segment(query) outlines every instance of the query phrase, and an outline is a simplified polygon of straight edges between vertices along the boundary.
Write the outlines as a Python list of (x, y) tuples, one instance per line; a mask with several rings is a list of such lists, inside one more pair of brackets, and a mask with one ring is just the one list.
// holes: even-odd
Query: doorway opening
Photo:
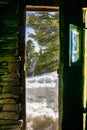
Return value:
[(25, 55), (25, 65), (26, 73), (25, 71), (26, 91), (26, 129), (29, 130), (58, 130), (58, 103), (58, 83), (59, 85), (58, 79), (59, 59), (59, 52), (60, 48), (59, 39), (59, 14), (58, 7), (57, 7), (53, 9), (53, 7), (47, 7), (35, 6), (35, 8), (30, 7), (32, 6), (27, 6), (29, 7), (26, 7), (26, 30)]

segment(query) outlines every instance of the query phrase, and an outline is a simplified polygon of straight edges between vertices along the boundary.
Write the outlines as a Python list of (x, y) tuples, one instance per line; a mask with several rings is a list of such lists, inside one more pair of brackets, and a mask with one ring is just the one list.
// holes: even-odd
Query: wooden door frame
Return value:
[[(25, 10), (27, 10), (25, 11), (26, 12), (26, 11), (50, 11), (50, 12), (59, 12), (59, 6), (42, 6), (42, 5), (40, 5), (38, 6), (38, 5), (26, 5), (26, 7)], [(60, 101), (59, 100), (62, 100), (62, 99), (60, 99), (59, 97), (61, 97), (60, 95), (61, 95), (61, 91), (60, 91), (61, 89), (58, 91), (58, 95), (60, 96), (58, 97), (58, 104), (62, 102)], [(58, 122), (59, 127), (61, 128), (60, 124), (61, 124), (61, 121), (60, 120), (61, 118), (60, 118), (60, 115), (62, 112), (60, 112), (59, 117), (60, 118)], [(59, 108), (58, 108), (61, 111), (62, 109), (60, 108), (61, 105), (58, 105)], [(26, 90), (25, 90), (25, 95), (26, 95)], [(62, 81), (59, 79), (59, 81)], [(60, 78), (60, 75), (59, 78)], [(25, 103), (25, 104), (27, 104)], [(60, 86), (60, 85), (59, 85)], [(25, 101), (26, 102), (26, 101)], [(26, 116), (25, 116), (26, 117)], [(26, 126), (26, 125), (25, 126)]]

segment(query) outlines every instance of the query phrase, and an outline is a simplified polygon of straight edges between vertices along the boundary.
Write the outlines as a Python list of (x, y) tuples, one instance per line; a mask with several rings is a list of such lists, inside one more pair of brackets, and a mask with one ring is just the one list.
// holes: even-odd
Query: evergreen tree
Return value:
[(32, 64), (34, 59), (37, 58), (38, 58), (38, 54), (39, 53), (35, 52), (35, 46), (32, 40), (28, 40), (26, 46), (26, 76), (30, 76), (31, 74)]
[(29, 36), (29, 37), (34, 39), (39, 44), (40, 48), (40, 52), (38, 61), (35, 68), (35, 74), (37, 74), (47, 72), (56, 71), (58, 67), (59, 59), (59, 16), (58, 12), (54, 13), (56, 12), (51, 13), (53, 12), (27, 12), (27, 19), (26, 21), (27, 27), (31, 27), (34, 31), (34, 33), (30, 33)]

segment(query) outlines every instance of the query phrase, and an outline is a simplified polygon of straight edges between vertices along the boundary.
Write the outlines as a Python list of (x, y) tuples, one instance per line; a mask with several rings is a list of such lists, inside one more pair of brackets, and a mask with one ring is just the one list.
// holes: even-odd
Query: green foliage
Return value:
[(50, 41), (53, 42), (51, 41), (55, 42), (56, 38), (58, 39), (59, 35), (59, 23), (58, 18), (59, 14), (57, 13), (52, 13), (54, 14), (47, 12), (37, 12), (33, 13), (28, 13), (27, 22), (27, 26), (32, 28), (34, 29), (34, 33), (30, 33), (29, 36), (30, 37), (34, 38), (38, 43), (39, 45), (43, 47), (47, 46), (47, 45)]
[[(35, 68), (35, 73), (36, 75), (47, 72), (52, 72), (57, 70), (58, 66), (58, 57), (57, 59), (58, 54), (56, 55), (55, 56), (55, 52), (51, 52), (51, 53), (46, 52), (42, 54), (40, 54), (40, 55)], [(55, 57), (55, 58), (54, 59), (54, 57)]]
[(33, 39), (39, 44), (40, 48), (38, 60), (35, 67), (35, 75), (43, 73), (48, 72), (56, 71), (58, 69), (59, 59), (59, 13), (57, 12), (52, 12), (54, 13), (50, 12), (27, 12), (26, 25), (34, 30), (34, 32), (29, 33), (29, 37)]

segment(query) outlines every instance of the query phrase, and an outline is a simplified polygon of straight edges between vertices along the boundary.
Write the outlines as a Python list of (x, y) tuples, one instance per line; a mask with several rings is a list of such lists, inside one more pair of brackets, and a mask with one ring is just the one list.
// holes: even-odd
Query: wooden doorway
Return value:
[[(43, 89), (43, 91), (42, 90), (40, 91), (41, 88), (39, 88), (40, 94), (36, 97), (35, 96), (37, 95), (35, 89), (37, 90), (36, 88), (33, 88), (34, 90), (31, 90), (31, 87), (30, 84), (27, 83), (34, 82), (35, 78), (34, 78), (34, 75), (36, 76), (36, 73), (38, 75), (46, 72), (44, 71), (43, 72), (40, 70), (40, 67), (39, 67), (39, 71), (41, 71), (41, 72), (38, 73), (38, 71), (35, 72), (28, 72), (29, 71), (29, 68), (30, 66), (29, 65), (30, 63), (27, 65), (28, 62), (29, 62), (29, 57), (31, 61), (30, 62), (33, 60), (33, 58), (30, 58), (30, 57), (32, 57), (30, 53), (34, 53), (32, 51), (34, 49), (31, 43), (32, 43), (32, 39), (31, 38), (29, 39), (29, 33), (32, 33), (30, 35), (33, 35), (34, 32), (34, 30), (32, 29), (33, 28), (32, 25), (31, 25), (30, 29), (28, 28), (29, 30), (28, 30), (28, 37), (26, 37), (26, 42), (27, 42), (27, 44), (28, 45), (27, 48), (26, 48), (26, 43), (25, 43), (25, 47), (26, 49), (25, 50), (26, 51), (26, 57), (25, 57), (25, 61), (28, 61), (24, 63), (26, 64), (26, 66), (28, 66), (28, 68), (26, 68), (26, 76), (28, 77), (26, 78), (26, 99), (27, 101), (30, 101), (29, 103), (26, 102), (27, 105), (26, 105), (27, 111), (30, 111), (28, 110), (28, 106), (27, 106), (29, 104), (29, 106), (35, 103), (32, 103), (33, 101), (31, 102), (30, 98), (32, 98), (32, 94), (29, 93), (32, 93), (35, 94), (33, 95), (33, 98), (35, 98), (36, 99), (38, 96), (43, 97), (43, 96), (46, 96), (43, 93), (46, 93), (46, 92), (44, 92), (44, 90), (49, 92), (48, 93), (51, 93), (52, 94), (51, 91), (48, 91), (48, 89), (45, 88), (45, 89)], [(27, 13), (26, 14), (30, 16), (36, 16), (34, 18), (36, 17), (37, 15), (39, 15), (39, 17), (41, 17), (41, 15), (47, 17), (48, 14), (49, 14), (49, 16), (52, 16), (53, 14), (55, 14), (55, 11), (56, 11), (56, 14), (57, 12), (60, 13), (58, 12), (58, 7), (48, 7), (48, 6), (41, 6), (39, 7), (39, 6), (35, 6), (33, 7), (33, 6), (26, 6)], [(47, 48), (47, 46), (45, 45), (45, 48), (44, 47), (43, 45), (42, 46), (41, 45), (38, 47), (40, 53), (37, 54), (35, 53), (34, 56), (35, 56), (34, 59), (38, 59), (38, 56), (37, 56), (38, 54), (41, 56), (40, 53), (42, 53), (45, 52), (46, 50), (45, 48)], [(28, 124), (28, 126), (27, 127), (30, 127), (31, 124), (32, 124), (32, 122), (30, 121), (30, 116), (27, 118), (28, 123), (26, 123), (26, 125)], [(56, 108), (58, 112), (58, 106), (57, 106), (57, 103), (58, 103), (58, 92), (57, 92), (57, 95), (55, 100), (56, 100), (56, 106), (57, 108)], [(46, 70), (48, 73), (50, 71), (52, 75), (52, 71), (48, 70), (49, 68), (48, 66), (50, 66), (48, 63), (46, 67), (48, 69)], [(53, 48), (55, 48), (55, 46), (56, 46), (57, 49), (57, 46), (58, 46), (58, 49), (59, 49), (59, 46), (58, 45), (56, 46), (55, 44), (50, 48), (51, 50), (52, 51)], [(34, 129), (34, 126), (35, 128), (38, 126), (35, 126), (35, 123), (37, 123), (35, 121), (36, 118), (33, 119), (34, 120), (34, 123), (33, 123), (33, 129)], [(49, 54), (48, 55), (46, 55), (46, 53), (44, 53), (45, 55), (44, 56), (46, 55), (46, 57), (43, 57), (43, 60), (44, 60), (43, 62), (44, 62), (47, 56), (49, 56)], [(57, 59), (57, 54), (55, 58), (55, 64)], [(36, 41), (38, 41), (39, 42), (39, 40), (43, 40), (39, 38), (39, 39), (36, 39)], [(33, 87), (38, 86), (32, 83), (32, 85), (34, 85)], [(56, 68), (56, 74), (57, 74), (57, 68), (58, 68), (58, 66), (56, 66), (57, 68)], [(38, 104), (40, 105), (39, 103), (36, 103), (36, 108)], [(26, 112), (26, 118), (28, 116), (27, 114), (28, 112)], [(37, 51), (36, 51), (37, 52), (38, 50), (37, 50), (37, 45), (36, 45), (36, 48), (35, 48)], [(32, 24), (32, 23), (34, 24), (35, 22), (33, 23), (33, 21), (31, 23), (29, 22), (30, 24)], [(35, 42), (35, 39), (33, 38), (33, 41)], [(43, 119), (48, 119), (48, 117), (45, 118)], [(43, 19), (43, 21), (46, 20), (46, 18), (45, 19)], [(36, 79), (38, 79), (38, 76), (36, 77)], [(41, 80), (41, 75), (39, 80)], [(39, 119), (39, 117), (38, 117), (38, 120), (41, 120), (41, 119)], [(45, 28), (44, 32), (47, 29)], [(28, 88), (28, 85), (29, 85), (30, 88)], [(40, 98), (40, 100), (43, 100), (43, 99)], [(53, 15), (53, 19), (55, 19)], [(27, 29), (26, 29), (26, 33), (27, 33)], [(49, 36), (50, 36), (50, 32), (49, 32)], [(46, 106), (46, 102), (44, 102)], [(58, 120), (56, 125), (58, 124)], [(57, 14), (57, 16), (60, 16)], [(52, 30), (49, 30), (49, 31), (52, 31)], [(57, 33), (59, 30), (57, 30)], [(33, 69), (30, 69), (30, 71)], [(42, 80), (45, 80), (42, 78)], [(44, 82), (44, 81), (41, 81), (41, 82)], [(45, 101), (45, 98), (44, 98), (44, 101)], [(29, 109), (32, 109), (29, 107)], [(49, 117), (49, 120), (50, 120), (50, 117)], [(53, 122), (51, 118), (51, 121)], [(25, 18), (27, 19), (28, 17)], [(39, 22), (36, 18), (37, 21)], [(47, 39), (45, 41), (46, 42)], [(59, 39), (57, 41), (58, 42)], [(30, 47), (29, 45), (31, 45)], [(37, 55), (35, 56), (35, 54)], [(58, 78), (57, 76), (56, 78)], [(29, 97), (31, 95), (31, 97)], [(41, 124), (39, 124), (40, 126)], [(56, 128), (57, 126), (55, 126)], [(51, 38), (54, 39), (54, 38)], [(36, 43), (33, 43), (36, 44)], [(32, 49), (32, 50), (29, 50)], [(47, 79), (50, 80), (50, 79)], [(55, 90), (52, 90), (55, 91)], [(46, 115), (43, 115), (46, 116)], [(27, 22), (27, 20), (26, 21)], [(28, 40), (27, 39), (28, 38)], [(35, 58), (35, 57), (37, 57)], [(58, 58), (60, 58), (58, 57)], [(36, 61), (37, 62), (37, 60)], [(43, 70), (45, 70), (43, 69)], [(56, 76), (54, 75), (54, 76)], [(50, 78), (48, 77), (48, 78)], [(31, 81), (29, 82), (29, 81)], [(34, 91), (32, 92), (32, 91)], [(43, 95), (41, 96), (41, 95)], [(31, 104), (30, 103), (31, 102)], [(35, 114), (35, 113), (33, 112)], [(43, 118), (43, 116), (42, 117)], [(36, 12), (35, 12), (36, 11)], [(56, 21), (55, 21), (56, 22)], [(59, 24), (59, 23), (58, 23)], [(36, 25), (35, 25), (36, 26)], [(37, 25), (38, 26), (38, 25)], [(32, 28), (31, 27), (32, 27)], [(38, 28), (38, 27), (37, 27)], [(55, 28), (54, 29), (55, 29)], [(30, 32), (29, 31), (30, 31)], [(54, 31), (53, 31), (54, 32)], [(27, 35), (27, 34), (26, 34)], [(40, 35), (40, 34), (39, 34)], [(59, 34), (58, 34), (59, 35)], [(31, 36), (32, 37), (32, 36)], [(59, 37), (59, 36), (58, 36)], [(48, 41), (47, 41), (48, 42)], [(46, 44), (46, 43), (45, 43)], [(55, 46), (54, 45), (55, 45)], [(29, 48), (28, 48), (29, 47)], [(53, 47), (53, 48), (52, 48)], [(28, 49), (28, 50), (27, 49)], [(47, 53), (48, 53), (48, 52)], [(50, 52), (51, 53), (51, 52)], [(39, 57), (40, 58), (40, 57)], [(48, 57), (49, 58), (49, 57)], [(51, 57), (52, 58), (52, 57)], [(41, 58), (42, 59), (42, 58)], [(53, 61), (52, 61), (53, 62)], [(59, 61), (58, 61), (59, 62)], [(42, 67), (43, 68), (43, 67)], [(48, 68), (47, 67), (48, 67)], [(48, 71), (47, 70), (48, 70)], [(48, 75), (49, 76), (49, 75)], [(46, 80), (46, 79), (45, 79)], [(57, 84), (58, 85), (58, 84)], [(51, 88), (50, 88), (51, 89)], [(57, 91), (57, 90), (56, 90)], [(55, 93), (56, 94), (56, 93)], [(29, 95), (28, 94), (29, 94)], [(50, 95), (50, 94), (49, 94)], [(33, 99), (34, 100), (34, 99)], [(35, 101), (36, 102), (36, 101)], [(44, 104), (43, 105), (44, 105)], [(34, 108), (35, 109), (35, 108)], [(42, 108), (41, 108), (42, 109)], [(55, 122), (54, 123), (55, 123)], [(32, 127), (32, 126), (31, 126)], [(49, 127), (49, 126), (48, 127)], [(54, 126), (53, 126), (54, 127)]]

